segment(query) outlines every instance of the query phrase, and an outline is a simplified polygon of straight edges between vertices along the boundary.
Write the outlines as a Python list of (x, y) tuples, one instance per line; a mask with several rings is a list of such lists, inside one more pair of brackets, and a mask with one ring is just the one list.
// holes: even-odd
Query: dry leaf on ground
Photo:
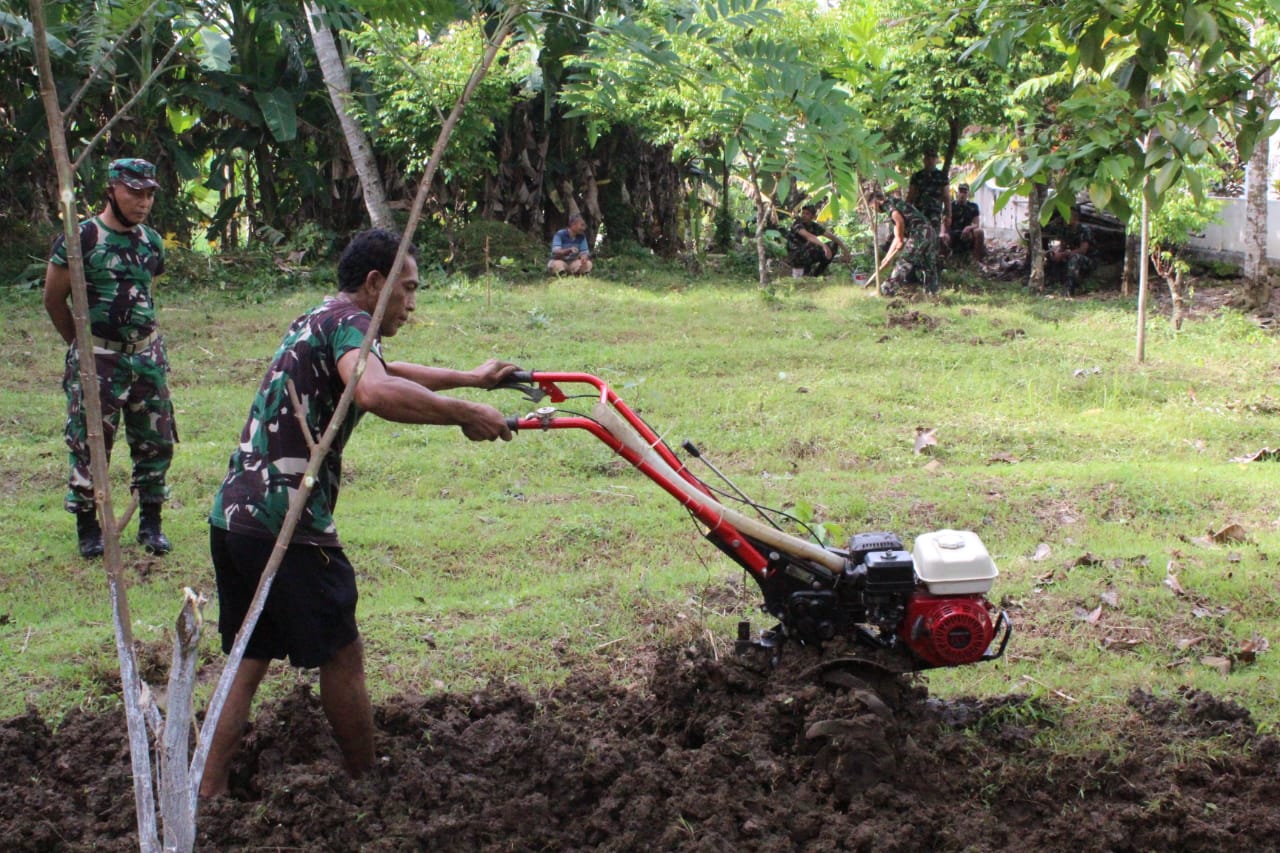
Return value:
[(1220, 656), (1204, 656), (1199, 659), (1201, 664), (1218, 670), (1223, 675), (1229, 675), (1232, 670), (1232, 661), (1228, 658)]
[(934, 428), (916, 427), (914, 443), (914, 452), (918, 454), (922, 453), (926, 448), (937, 445), (937, 441)]
[(1244, 541), (1248, 538), (1244, 527), (1237, 523), (1230, 523), (1225, 526), (1216, 532), (1210, 531), (1208, 535), (1212, 541), (1219, 543)]

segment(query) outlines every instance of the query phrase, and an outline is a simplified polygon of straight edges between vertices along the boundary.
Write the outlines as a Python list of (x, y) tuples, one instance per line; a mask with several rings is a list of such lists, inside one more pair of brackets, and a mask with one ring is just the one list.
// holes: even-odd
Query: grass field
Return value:
[[(385, 346), (389, 358), (469, 368), (494, 355), (534, 369), (584, 371), (603, 377), (674, 446), (687, 438), (752, 498), (821, 523), (836, 536), (887, 528), (905, 538), (943, 527), (977, 530), (1001, 568), (994, 594), (1010, 612), (1017, 632), (1002, 661), (929, 674), (934, 694), (1050, 693), (1086, 714), (1114, 714), (1134, 687), (1165, 694), (1193, 686), (1238, 699), (1267, 730), (1280, 723), (1276, 657), (1265, 650), (1276, 625), (1280, 511), (1274, 486), (1276, 463), (1232, 461), (1276, 445), (1280, 343), (1231, 312), (1199, 316), (1176, 335), (1161, 317), (1149, 321), (1146, 363), (1135, 364), (1132, 300), (1046, 299), (968, 277), (939, 302), (892, 303), (837, 280), (804, 283), (768, 296), (741, 279), (689, 280), (671, 271), (637, 269), (608, 278), (524, 283), (443, 279), (420, 293), (415, 319)], [(522, 433), (510, 444), (471, 444), (457, 430), (396, 425), (368, 418), (348, 446), (337, 524), (360, 575), (362, 624), (375, 700), (398, 692), (465, 691), (493, 679), (545, 686), (582, 667), (609, 668), (622, 678), (658, 644), (704, 634), (730, 645), (739, 617), (766, 628), (740, 571), (702, 538), (675, 502), (584, 432)], [(102, 565), (76, 556), (72, 519), (61, 508), (65, 482), (61, 347), (33, 290), (0, 292), (0, 412), (0, 717), (33, 705), (54, 718), (74, 707), (117, 702), (116, 658)], [(160, 297), (181, 436), (165, 523), (176, 550), (164, 559), (149, 558), (125, 531), (130, 603), (147, 673), (168, 662), (169, 639), (184, 585), (214, 596), (205, 518), (258, 380), (287, 323), (328, 292), (328, 272), (281, 287), (240, 287), (211, 266), (171, 278)], [(127, 455), (121, 445), (113, 461), (113, 494), (120, 507), (127, 500)], [(510, 392), (466, 392), (516, 414), (530, 406)], [(219, 666), (214, 600), (203, 644), (212, 680)], [(917, 429), (932, 430), (937, 443), (916, 453)]]

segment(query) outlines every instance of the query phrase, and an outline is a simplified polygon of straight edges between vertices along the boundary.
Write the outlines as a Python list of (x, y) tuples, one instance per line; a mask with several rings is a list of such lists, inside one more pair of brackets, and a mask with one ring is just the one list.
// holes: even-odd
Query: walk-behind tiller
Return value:
[[(595, 436), (678, 500), (705, 529), (705, 536), (751, 575), (764, 595), (761, 609), (779, 622), (753, 641), (748, 623), (739, 624), (739, 651), (766, 647), (775, 657), (786, 640), (813, 647), (845, 639), (844, 648), (857, 647), (857, 661), (891, 673), (964, 665), (1000, 658), (1013, 631), (1008, 616), (985, 599), (998, 572), (979, 536), (969, 531), (943, 530), (919, 534), (910, 553), (897, 535), (880, 532), (856, 533), (844, 548), (829, 547), (783, 532), (775, 519), (783, 514), (752, 503), (709, 462), (708, 466), (735, 494), (712, 488), (692, 473), (666, 444), (602, 379), (586, 373), (521, 371), (502, 387), (519, 389), (535, 404), (550, 402), (525, 416), (508, 419), (513, 430), (583, 429)], [(590, 415), (561, 410), (558, 405), (570, 399), (595, 399)], [(763, 522), (722, 504), (722, 498), (741, 502), (761, 515)], [(595, 392), (569, 396), (560, 385), (590, 385)], [(700, 458), (698, 448), (686, 441), (682, 447), (693, 457)]]

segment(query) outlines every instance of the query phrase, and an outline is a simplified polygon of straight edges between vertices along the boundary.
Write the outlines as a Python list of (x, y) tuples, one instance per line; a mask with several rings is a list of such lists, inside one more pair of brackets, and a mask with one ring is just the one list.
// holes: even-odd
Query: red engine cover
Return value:
[(917, 592), (908, 603), (906, 617), (898, 633), (912, 651), (928, 662), (937, 666), (953, 666), (978, 662), (992, 641), (994, 629), (986, 600), (980, 595), (938, 596)]

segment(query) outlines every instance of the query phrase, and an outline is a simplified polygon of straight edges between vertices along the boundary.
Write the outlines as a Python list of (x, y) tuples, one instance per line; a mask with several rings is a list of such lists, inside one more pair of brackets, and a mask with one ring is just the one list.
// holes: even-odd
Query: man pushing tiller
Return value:
[(294, 666), (320, 669), (320, 701), (340, 747), (346, 771), (357, 778), (374, 763), (372, 708), (366, 687), (362, 644), (355, 617), (357, 593), (353, 568), (343, 552), (333, 520), (344, 446), (364, 411), (395, 422), (459, 426), (470, 440), (510, 440), (512, 433), (502, 413), (490, 406), (441, 395), (439, 391), (466, 387), (493, 388), (517, 370), (517, 366), (492, 359), (467, 372), (382, 359), (381, 339), (396, 335), (413, 311), (419, 283), (415, 252), (411, 250), (394, 282), (389, 277), (401, 237), (383, 229), (358, 234), (341, 256), (338, 268), (340, 292), (293, 322), (262, 381), (210, 514), (211, 546), (219, 598), (219, 625), (224, 653), (231, 650), (284, 521), (292, 494), (300, 487), (312, 446), (324, 433), (358, 361), (359, 351), (383, 287), (393, 288), (351, 406), (324, 461), (229, 692), (213, 738), (199, 794), (207, 798), (227, 792), (230, 767), (249, 716), (252, 700), (273, 658), (288, 658)]

